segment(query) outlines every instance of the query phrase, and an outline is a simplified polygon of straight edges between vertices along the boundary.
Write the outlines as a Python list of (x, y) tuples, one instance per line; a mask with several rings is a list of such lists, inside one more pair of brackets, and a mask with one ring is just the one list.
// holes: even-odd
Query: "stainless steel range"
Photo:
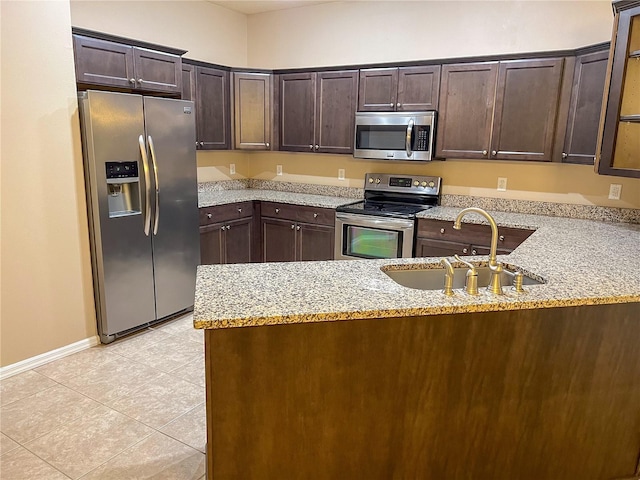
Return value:
[(336, 213), (335, 259), (354, 259), (358, 258), (375, 259), (413, 257), (416, 214), (440, 204), (441, 177), (395, 175), (391, 174), (374, 174), (368, 173), (365, 177), (365, 187), (364, 200), (338, 207)]

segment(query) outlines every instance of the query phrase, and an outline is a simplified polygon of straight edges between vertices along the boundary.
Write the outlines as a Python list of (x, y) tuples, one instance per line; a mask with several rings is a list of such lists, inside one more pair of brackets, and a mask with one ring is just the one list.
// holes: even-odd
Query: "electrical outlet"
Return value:
[(231, 163), (233, 164), (230, 164), (230, 168), (229, 168), (231, 176), (232, 175), (236, 173), (236, 171), (235, 164)]
[(277, 165), (276, 168), (276, 173), (278, 176), (282, 176), (283, 174), (282, 165)]
[(345, 169), (338, 169), (338, 180), (345, 180)]
[(608, 199), (619, 200), (621, 195), (621, 193), (622, 185), (618, 184), (610, 184), (610, 188), (609, 192)]
[(498, 177), (497, 188), (498, 191), (506, 191), (507, 189), (507, 178), (505, 177)]

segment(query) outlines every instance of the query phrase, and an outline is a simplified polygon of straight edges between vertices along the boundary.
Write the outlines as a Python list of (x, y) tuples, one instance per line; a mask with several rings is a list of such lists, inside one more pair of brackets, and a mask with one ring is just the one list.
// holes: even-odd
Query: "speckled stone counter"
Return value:
[(332, 208), (357, 201), (357, 199), (343, 197), (312, 194), (292, 192), (256, 189), (235, 189), (233, 190), (209, 191), (200, 191), (198, 195), (199, 208), (253, 200), (276, 202), (315, 207)]
[[(499, 261), (542, 279), (545, 284), (526, 286), (526, 293), (518, 294), (505, 286), (505, 296), (496, 296), (481, 288), (479, 296), (471, 296), (458, 289), (453, 297), (446, 297), (441, 292), (410, 289), (395, 283), (380, 268), (440, 268), (438, 258), (249, 264), (200, 266), (198, 270), (193, 324), (197, 328), (219, 328), (413, 316), (635, 302), (640, 301), (640, 225), (602, 222), (525, 214), (490, 212), (500, 226), (529, 228), (537, 230), (510, 255), (497, 256)], [(460, 208), (437, 207), (419, 216), (453, 221)], [(485, 223), (483, 217), (467, 215), (465, 222)], [(472, 262), (486, 262), (486, 256), (465, 257)], [(248, 195), (255, 198), (255, 191)]]

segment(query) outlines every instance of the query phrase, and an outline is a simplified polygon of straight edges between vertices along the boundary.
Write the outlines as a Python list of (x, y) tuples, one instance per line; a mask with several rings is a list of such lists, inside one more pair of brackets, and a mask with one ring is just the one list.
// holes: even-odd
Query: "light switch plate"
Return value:
[(621, 193), (622, 185), (618, 184), (610, 184), (610, 188), (609, 192), (608, 199), (619, 200), (621, 195)]
[(233, 164), (230, 164), (230, 174), (232, 175), (236, 173), (236, 171), (235, 164), (231, 163)]
[(345, 180), (345, 169), (338, 169), (338, 180)]
[(506, 191), (507, 189), (507, 178), (505, 177), (498, 177), (497, 190), (500, 191)]
[(276, 174), (279, 176), (283, 176), (282, 165), (277, 165), (276, 168)]

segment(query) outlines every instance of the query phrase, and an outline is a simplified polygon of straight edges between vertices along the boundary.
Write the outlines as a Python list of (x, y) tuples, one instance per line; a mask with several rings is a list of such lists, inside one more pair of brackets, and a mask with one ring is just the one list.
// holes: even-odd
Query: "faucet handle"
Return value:
[(478, 295), (478, 275), (475, 266), (469, 262), (462, 259), (456, 254), (454, 257), (456, 260), (466, 265), (469, 269), (466, 274), (465, 285), (465, 290), (468, 294), (473, 295)]

